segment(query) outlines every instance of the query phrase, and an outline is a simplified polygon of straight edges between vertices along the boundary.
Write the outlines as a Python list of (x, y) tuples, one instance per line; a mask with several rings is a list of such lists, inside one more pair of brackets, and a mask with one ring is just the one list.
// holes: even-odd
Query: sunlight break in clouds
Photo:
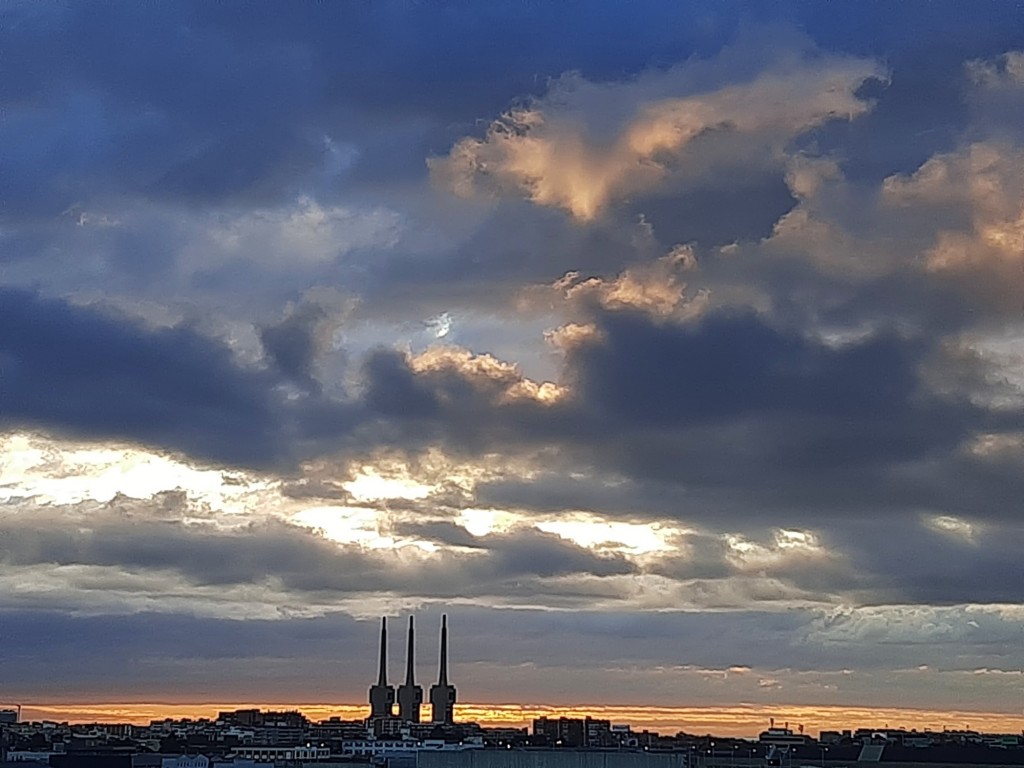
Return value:
[(674, 548), (673, 540), (687, 531), (667, 523), (635, 523), (604, 519), (592, 514), (567, 515), (561, 519), (541, 520), (535, 524), (538, 529), (558, 535), (584, 547), (610, 550), (637, 555), (670, 551)]
[(10, 502), (31, 497), (44, 504), (67, 505), (89, 500), (107, 503), (118, 494), (145, 500), (163, 491), (184, 489), (197, 501), (211, 505), (216, 510), (229, 513), (246, 511), (260, 494), (270, 489), (273, 483), (237, 470), (224, 470), (192, 466), (180, 460), (138, 447), (105, 443), (79, 443), (54, 439), (38, 434), (13, 432), (0, 436), (0, 500)]

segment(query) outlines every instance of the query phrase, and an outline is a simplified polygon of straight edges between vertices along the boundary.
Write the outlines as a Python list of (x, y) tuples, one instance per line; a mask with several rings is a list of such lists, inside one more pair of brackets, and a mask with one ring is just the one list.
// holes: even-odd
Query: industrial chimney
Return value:
[(387, 684), (387, 638), (386, 617), (382, 617), (379, 659), (379, 671), (377, 684), (370, 687), (369, 692), (369, 701), (371, 709), (371, 718), (392, 716), (392, 711), (395, 698), (395, 692), (393, 687)]
[(423, 700), (423, 688), (415, 684), (414, 677), (414, 632), (413, 617), (409, 616), (409, 620), (405, 683), (397, 688), (397, 697), (399, 709), (399, 718), (405, 722), (420, 723), (420, 711)]
[(454, 723), (454, 705), (456, 701), (456, 688), (448, 683), (447, 656), (447, 615), (442, 615), (442, 621), (440, 643), (440, 662), (438, 683), (432, 686), (430, 690), (430, 700), (432, 711), (432, 723), (450, 724)]

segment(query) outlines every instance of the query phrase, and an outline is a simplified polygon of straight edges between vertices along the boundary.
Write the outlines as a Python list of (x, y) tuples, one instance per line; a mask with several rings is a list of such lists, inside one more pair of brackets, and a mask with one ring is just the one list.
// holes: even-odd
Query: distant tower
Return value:
[(392, 715), (392, 710), (395, 699), (395, 692), (393, 687), (387, 684), (387, 639), (386, 618), (382, 618), (379, 660), (379, 672), (377, 684), (370, 687), (369, 692), (369, 701), (371, 708), (370, 717), (388, 717)]
[(456, 688), (448, 683), (447, 660), (447, 616), (443, 615), (442, 620), (440, 646), (440, 663), (438, 684), (431, 686), (430, 692), (430, 700), (432, 711), (432, 722), (450, 724), (454, 722), (454, 705), (456, 701)]
[(420, 711), (423, 700), (423, 690), (421, 686), (415, 684), (414, 677), (414, 632), (413, 617), (409, 616), (409, 620), (405, 683), (397, 688), (397, 694), (400, 719), (406, 722), (420, 723)]

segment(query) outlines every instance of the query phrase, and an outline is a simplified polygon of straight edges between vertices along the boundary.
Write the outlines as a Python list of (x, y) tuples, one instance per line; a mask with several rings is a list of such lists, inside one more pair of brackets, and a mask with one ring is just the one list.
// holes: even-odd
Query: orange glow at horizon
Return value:
[[(636, 730), (647, 729), (670, 735), (680, 731), (701, 735), (706, 734), (754, 737), (768, 725), (769, 718), (788, 723), (794, 730), (801, 725), (811, 736), (824, 729), (871, 727), (912, 728), (938, 730), (967, 728), (980, 731), (1018, 733), (1024, 725), (1024, 713), (1010, 713), (866, 707), (862, 706), (752, 705), (685, 707), (582, 705), (575, 706), (469, 703), (456, 705), (456, 719), (477, 722), (486, 727), (528, 727), (535, 717), (548, 716), (582, 717), (588, 715), (630, 725)], [(150, 703), (73, 703), (42, 705), (25, 704), (23, 710), (23, 720), (148, 724), (150, 720), (213, 717), (221, 711), (249, 708), (269, 710), (298, 710), (314, 721), (336, 716), (345, 719), (363, 719), (367, 714), (367, 705), (247, 702), (182, 704)]]

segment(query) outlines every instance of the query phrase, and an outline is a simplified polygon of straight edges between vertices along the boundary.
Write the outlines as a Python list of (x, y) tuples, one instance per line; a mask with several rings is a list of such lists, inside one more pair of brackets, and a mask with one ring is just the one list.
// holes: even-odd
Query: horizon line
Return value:
[[(991, 730), (1018, 733), (1024, 724), (1021, 713), (959, 709), (949, 710), (906, 707), (875, 707), (867, 705), (762, 704), (750, 703), (696, 705), (554, 704), (499, 702), (469, 702), (457, 704), (455, 709), (458, 720), (478, 723), (485, 727), (528, 727), (534, 718), (548, 716), (583, 717), (587, 715), (629, 724), (635, 728), (666, 732), (686, 731), (719, 735), (755, 735), (767, 727), (770, 719), (787, 722), (795, 730), (803, 726), (805, 732), (863, 727), (910, 728), (934, 730)], [(105, 724), (124, 723), (144, 725), (153, 720), (215, 718), (218, 712), (239, 709), (297, 710), (313, 721), (339, 716), (343, 719), (362, 720), (369, 714), (369, 705), (289, 701), (215, 701), (167, 702), (156, 701), (106, 702), (85, 701), (71, 702), (27, 703), (22, 700), (22, 721), (54, 720), (71, 724)]]

